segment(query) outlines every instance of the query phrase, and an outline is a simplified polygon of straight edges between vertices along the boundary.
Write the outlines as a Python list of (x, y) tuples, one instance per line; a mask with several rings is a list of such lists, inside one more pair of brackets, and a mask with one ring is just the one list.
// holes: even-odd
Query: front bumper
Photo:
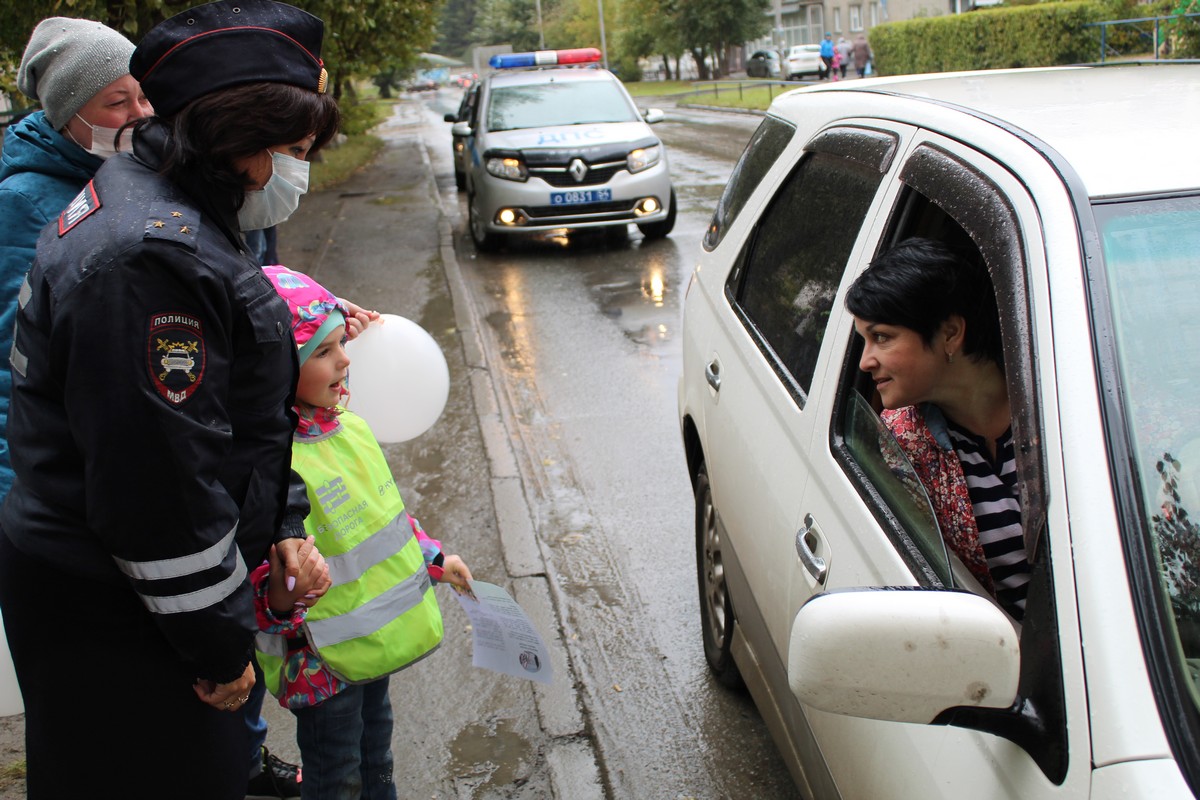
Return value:
[[(635, 175), (623, 170), (617, 172), (605, 183), (572, 188), (568, 186), (554, 186), (533, 175), (523, 183), (494, 177), (479, 167), (475, 179), (475, 201), (481, 220), (490, 232), (507, 233), (610, 226), (661, 221), (669, 215), (671, 197), (671, 183), (666, 159), (664, 156), (656, 165)], [(646, 212), (647, 199), (653, 199), (654, 211)], [(554, 203), (556, 197), (583, 202)]]

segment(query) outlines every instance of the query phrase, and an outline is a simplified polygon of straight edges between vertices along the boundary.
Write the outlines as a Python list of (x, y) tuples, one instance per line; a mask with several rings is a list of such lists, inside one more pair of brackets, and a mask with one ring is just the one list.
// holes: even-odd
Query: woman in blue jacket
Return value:
[(91, 179), (105, 159), (114, 152), (116, 132), (127, 123), (153, 113), (138, 84), (129, 74), (129, 61), (135, 46), (116, 31), (96, 21), (57, 17), (44, 20), (34, 30), (18, 69), (19, 90), (43, 107), (6, 129), (0, 160), (0, 275), (0, 502), (6, 496), (13, 482), (6, 431), (11, 389), (9, 360), (19, 287), (30, 267), (41, 230), (60, 213)]

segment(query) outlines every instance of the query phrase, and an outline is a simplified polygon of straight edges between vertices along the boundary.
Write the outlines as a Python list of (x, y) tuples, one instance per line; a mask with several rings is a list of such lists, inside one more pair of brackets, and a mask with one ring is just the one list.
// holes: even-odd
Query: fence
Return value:
[[(1100, 61), (1104, 62), (1110, 54), (1117, 57), (1145, 52), (1144, 48), (1152, 48), (1155, 60), (1170, 56), (1172, 48), (1171, 23), (1185, 18), (1200, 19), (1200, 12), (1179, 15), (1139, 18), (1091, 23), (1086, 26), (1099, 28)], [(1164, 22), (1168, 25), (1167, 37), (1163, 32)], [(1125, 53), (1118, 49), (1118, 45), (1125, 45)], [(1110, 28), (1116, 29), (1110, 36)]]

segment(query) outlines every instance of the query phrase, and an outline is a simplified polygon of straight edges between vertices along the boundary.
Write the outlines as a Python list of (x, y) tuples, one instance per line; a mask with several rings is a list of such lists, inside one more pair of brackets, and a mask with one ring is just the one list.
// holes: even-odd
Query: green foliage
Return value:
[[(339, 97), (354, 76), (370, 76), (392, 62), (410, 60), (433, 41), (439, 5), (425, 0), (357, 0), (351, 4), (339, 0), (290, 0), (293, 4), (325, 20), (325, 34), (322, 55), (333, 82), (334, 92)], [(198, 4), (202, 0), (11, 0), (0, 6), (0, 70), (14, 74), (31, 32), (38, 22), (49, 16), (69, 16), (99, 20), (124, 33), (136, 42), (154, 25), (170, 16)]]
[(1200, 18), (1187, 18), (1183, 15), (1200, 13), (1200, 0), (1163, 0), (1170, 7), (1169, 12), (1174, 19), (1166, 27), (1168, 56), (1178, 58), (1200, 58)]
[(352, 100), (345, 97), (339, 101), (342, 114), (342, 123), (340, 132), (350, 137), (359, 136), (365, 134), (385, 119), (391, 113), (392, 105), (388, 102), (360, 99)]
[(16, 88), (16, 74), (20, 60), (32, 31), (41, 20), (53, 16), (66, 16), (100, 21), (123, 33), (135, 42), (157, 23), (193, 5), (189, 0), (16, 0), (0, 4), (0, 89), (11, 97), (15, 105), (20, 106), (25, 99)]
[(984, 9), (965, 14), (943, 16), (884, 24), (871, 29), (871, 41), (876, 70), (889, 75), (947, 71), (1063, 65), (1096, 61), (1099, 57), (1099, 29), (1084, 27), (1089, 23), (1112, 19), (1114, 2), (1054, 2), (1028, 6)]
[(435, 52), (469, 61), (469, 53), (477, 6), (476, 0), (445, 0), (437, 26), (437, 38), (433, 46)]
[(350, 4), (343, 0), (290, 0), (296, 5), (324, 20), (326, 29), (322, 54), (331, 78), (334, 94), (340, 98), (344, 92), (353, 91), (350, 83), (354, 77), (371, 76), (394, 62), (411, 63), (418, 53), (428, 48), (434, 39), (439, 6), (426, 0), (358, 0)]
[[(538, 49), (539, 37), (535, 0), (480, 0), (476, 10), (471, 38), (473, 44), (479, 46), (509, 43), (516, 52)], [(543, 3), (543, 27), (550, 9)], [(547, 39), (547, 47), (555, 47)]]

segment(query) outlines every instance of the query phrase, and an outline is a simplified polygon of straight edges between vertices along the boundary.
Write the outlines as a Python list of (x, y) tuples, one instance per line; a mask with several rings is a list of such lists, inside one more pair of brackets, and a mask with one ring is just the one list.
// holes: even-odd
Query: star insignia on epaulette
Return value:
[(185, 225), (183, 225), (180, 229), (180, 233), (186, 234), (191, 233), (191, 230), (189, 226)]
[(153, 223), (153, 227), (157, 228), (161, 228), (160, 229), (165, 227), (165, 223), (161, 221), (156, 221)]
[(183, 216), (182, 212), (175, 211), (171, 211), (171, 216), (176, 218), (181, 217)]

